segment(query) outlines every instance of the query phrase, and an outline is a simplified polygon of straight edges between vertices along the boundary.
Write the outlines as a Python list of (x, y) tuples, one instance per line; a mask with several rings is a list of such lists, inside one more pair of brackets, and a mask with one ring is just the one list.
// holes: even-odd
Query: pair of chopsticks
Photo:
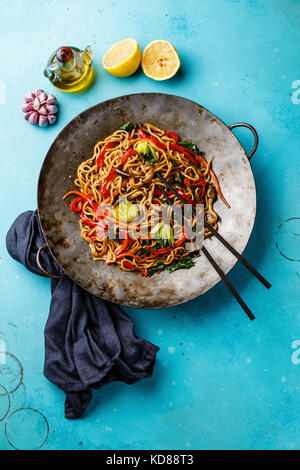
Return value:
[[(251, 320), (255, 320), (255, 317), (251, 311), (245, 303), (220, 267), (205, 247), (203, 246), (201, 250), (207, 259), (219, 275), (238, 302)], [(204, 226), (211, 231), (234, 256), (239, 260), (240, 260), (245, 267), (268, 289), (272, 286), (250, 263), (227, 242), (218, 232), (213, 229), (209, 223), (204, 220)], [(158, 172), (154, 174), (168, 187), (179, 200), (185, 204), (186, 202), (184, 199), (170, 183)], [(173, 204), (163, 187), (159, 185), (159, 188), (169, 204)]]

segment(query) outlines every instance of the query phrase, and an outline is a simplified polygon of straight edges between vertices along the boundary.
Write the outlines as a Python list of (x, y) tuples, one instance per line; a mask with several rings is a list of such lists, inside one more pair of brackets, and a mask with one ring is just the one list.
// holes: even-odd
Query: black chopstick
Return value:
[[(204, 220), (205, 227), (209, 229), (223, 244), (233, 255), (237, 257), (248, 270), (268, 289), (272, 286), (249, 262), (230, 245), (218, 232), (213, 229), (209, 223)], [(167, 182), (163, 176), (159, 172), (155, 172), (156, 176), (158, 176), (161, 181), (174, 193), (181, 202), (186, 203), (184, 199), (171, 184)]]
[(165, 198), (167, 201), (169, 205), (172, 205), (173, 204), (172, 200), (171, 200), (162, 186), (158, 185), (157, 186), (162, 193)]
[(228, 279), (222, 270), (204, 246), (201, 249), (203, 253), (208, 260), (222, 279), (228, 288), (241, 306), (248, 316), (250, 320), (254, 320), (256, 318), (240, 296), (234, 287)]
[(181, 196), (173, 186), (166, 180), (165, 179), (159, 172), (155, 172), (155, 174), (170, 190), (176, 195), (179, 200), (185, 204), (187, 204), (186, 203), (185, 199)]
[(230, 252), (239, 259), (242, 263), (268, 290), (271, 286), (271, 285), (253, 266), (239, 253), (215, 230), (212, 227), (209, 223), (204, 220), (204, 224), (206, 228), (210, 230), (213, 234), (213, 235), (217, 237)]
[[(205, 256), (219, 275), (240, 305), (248, 316), (250, 320), (254, 320), (256, 318), (240, 296), (234, 287), (228, 279), (225, 274), (210, 254), (204, 246), (202, 246), (201, 250)], [(171, 184), (170, 185), (158, 171), (156, 174), (163, 183), (184, 203), (187, 203), (184, 199), (176, 190)], [(160, 187), (161, 191), (163, 189)]]

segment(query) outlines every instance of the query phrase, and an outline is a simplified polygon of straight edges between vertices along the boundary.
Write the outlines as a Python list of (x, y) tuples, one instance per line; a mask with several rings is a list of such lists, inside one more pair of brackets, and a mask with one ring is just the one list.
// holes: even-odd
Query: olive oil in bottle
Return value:
[(54, 86), (63, 91), (68, 92), (74, 92), (83, 91), (89, 88), (93, 82), (94, 76), (92, 67), (93, 53), (90, 48), (91, 44), (83, 50), (73, 47), (63, 46), (57, 49), (49, 58), (47, 66), (44, 71), (44, 75), (49, 79)]

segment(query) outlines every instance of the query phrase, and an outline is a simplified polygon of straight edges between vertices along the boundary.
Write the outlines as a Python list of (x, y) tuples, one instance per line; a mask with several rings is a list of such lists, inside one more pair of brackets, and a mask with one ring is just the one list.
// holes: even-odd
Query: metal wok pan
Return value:
[[(73, 119), (60, 133), (51, 146), (42, 165), (38, 186), (38, 210), (43, 233), (48, 247), (64, 272), (78, 284), (93, 294), (106, 300), (133, 307), (146, 308), (161, 308), (185, 302), (204, 293), (215, 285), (221, 279), (203, 255), (195, 259), (195, 266), (188, 270), (179, 270), (171, 274), (165, 271), (150, 278), (143, 278), (139, 273), (122, 271), (117, 265), (107, 265), (102, 261), (95, 262), (88, 244), (81, 238), (78, 215), (70, 211), (70, 201), (63, 201), (62, 196), (68, 191), (74, 188), (74, 182), (79, 164), (93, 154), (93, 148), (97, 141), (112, 133), (125, 122), (149, 122), (165, 130), (173, 130), (186, 140), (194, 142), (208, 157), (214, 156), (213, 168), (218, 178), (224, 195), (231, 206), (229, 210), (219, 199), (215, 204), (215, 210), (220, 216), (219, 233), (242, 254), (249, 239), (253, 227), (256, 210), (256, 192), (254, 179), (249, 160), (257, 148), (257, 133), (251, 126), (241, 123), (227, 127), (221, 120), (201, 106), (189, 100), (176, 96), (158, 93), (142, 93), (123, 96), (103, 102), (86, 110)], [(205, 245), (226, 274), (234, 265), (237, 260), (215, 237), (205, 240)], [(248, 156), (230, 129), (243, 124), (253, 131), (255, 139), (254, 148)]]

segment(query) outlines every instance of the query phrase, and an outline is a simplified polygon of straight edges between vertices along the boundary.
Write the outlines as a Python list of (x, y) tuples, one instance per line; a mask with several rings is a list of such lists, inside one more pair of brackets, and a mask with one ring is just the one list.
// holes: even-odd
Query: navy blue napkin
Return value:
[[(64, 276), (59, 279), (51, 278), (51, 290), (52, 296), (49, 315), (45, 328), (45, 354), (44, 375), (52, 382), (64, 390), (66, 394), (65, 409), (65, 416), (70, 419), (81, 418), (92, 397), (92, 390), (116, 380), (131, 384), (152, 375), (156, 354), (159, 348), (145, 339), (136, 337), (132, 321), (119, 306), (102, 300), (87, 292), (76, 284), (69, 277)], [(36, 262), (36, 255), (38, 250), (45, 242), (40, 226), (39, 219), (36, 211), (28, 211), (21, 214), (15, 221), (8, 232), (6, 239), (7, 249), (10, 255), (33, 273), (44, 276)], [(43, 268), (54, 274), (62, 273), (61, 269), (47, 249), (43, 250), (41, 255)]]

